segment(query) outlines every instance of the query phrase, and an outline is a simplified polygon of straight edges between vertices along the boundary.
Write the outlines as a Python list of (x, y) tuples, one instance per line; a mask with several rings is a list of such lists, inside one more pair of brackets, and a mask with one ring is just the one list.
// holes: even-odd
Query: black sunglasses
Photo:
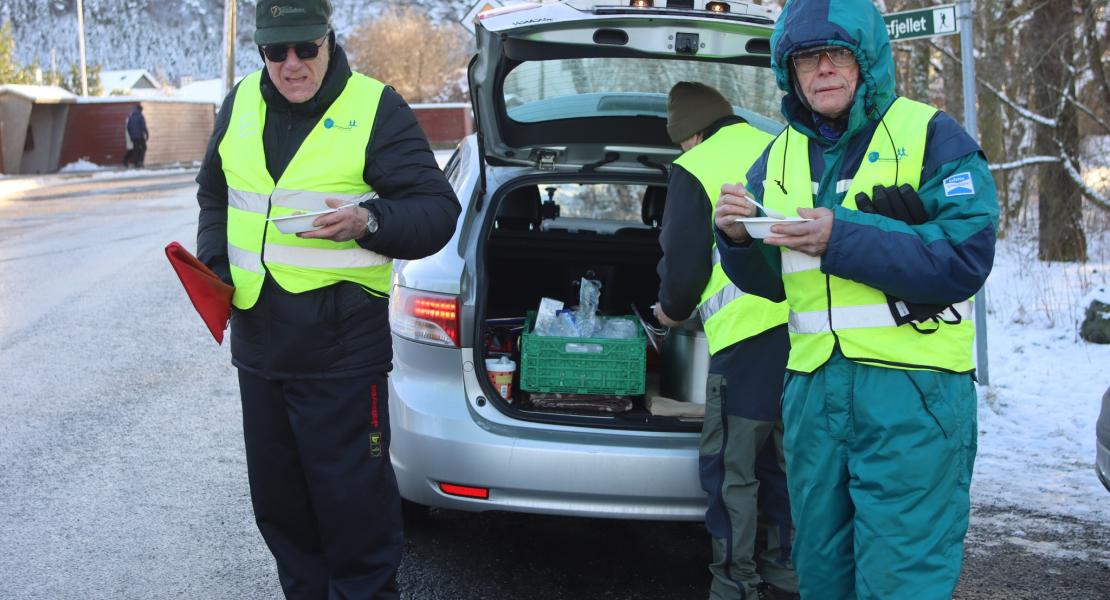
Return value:
[(322, 46), (326, 41), (326, 39), (318, 44), (312, 41), (293, 44), (272, 44), (261, 46), (260, 49), (266, 59), (272, 62), (281, 62), (285, 61), (288, 55), (288, 50), (292, 48), (299, 60), (309, 60), (317, 57)]

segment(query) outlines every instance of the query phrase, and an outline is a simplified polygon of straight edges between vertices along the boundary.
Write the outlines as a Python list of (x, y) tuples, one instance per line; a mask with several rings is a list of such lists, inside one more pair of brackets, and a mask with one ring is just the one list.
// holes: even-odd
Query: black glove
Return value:
[[(862, 212), (877, 214), (898, 220), (911, 225), (921, 225), (929, 220), (921, 199), (913, 188), (906, 183), (897, 188), (890, 186), (874, 186), (871, 198), (861, 191), (856, 197), (857, 208)], [(937, 328), (923, 330), (916, 324), (931, 320), (939, 326), (939, 315), (952, 305), (923, 304), (905, 301), (886, 294), (888, 305), (897, 325), (909, 324), (921, 333), (933, 333)], [(950, 312), (956, 319), (944, 321), (951, 324), (957, 324), (963, 319), (953, 307)]]
[(899, 220), (909, 225), (919, 225), (928, 221), (929, 217), (919, 196), (913, 188), (906, 183), (897, 188), (890, 186), (874, 186), (871, 198), (861, 191), (856, 197), (857, 206), (861, 212), (877, 214)]

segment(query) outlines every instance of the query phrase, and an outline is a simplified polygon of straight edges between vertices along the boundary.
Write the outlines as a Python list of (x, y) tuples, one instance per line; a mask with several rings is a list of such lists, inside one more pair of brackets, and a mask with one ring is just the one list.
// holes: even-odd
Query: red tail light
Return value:
[(420, 291), (399, 286), (395, 286), (391, 296), (390, 315), (390, 322), (393, 333), (402, 337), (416, 341), (447, 346), (459, 347), (459, 298), (454, 295)]
[(439, 485), (440, 490), (447, 494), (451, 495), (482, 499), (484, 500), (489, 498), (489, 492), (488, 488), (473, 487), (441, 482), (437, 485)]

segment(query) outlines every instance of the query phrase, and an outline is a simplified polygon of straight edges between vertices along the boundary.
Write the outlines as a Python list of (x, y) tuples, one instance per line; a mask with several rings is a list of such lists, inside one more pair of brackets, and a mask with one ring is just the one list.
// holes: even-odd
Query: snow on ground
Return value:
[(100, 170), (101, 166), (84, 159), (81, 159), (77, 161), (66, 165), (59, 170), (60, 173), (87, 172)]
[(1036, 240), (1018, 234), (998, 242), (994, 269), (986, 285), (990, 387), (979, 386), (979, 447), (972, 487), (972, 503), (1070, 517), (1104, 527), (1110, 524), (1110, 495), (1095, 475), (1095, 425), (1101, 405), (1101, 397), (1110, 384), (1110, 345), (1089, 344), (1078, 337), (1078, 330), (1091, 299), (1110, 301), (1110, 234), (1104, 225), (1101, 232), (1088, 234), (1089, 260), (1086, 264), (1040, 262), (1037, 258)]
[(124, 169), (115, 166), (104, 167), (83, 159), (63, 167), (59, 173), (38, 175), (0, 176), (0, 202), (11, 199), (18, 199), (20, 194), (58, 185), (88, 180), (132, 179), (189, 173), (195, 173), (199, 165), (158, 166), (141, 169)]

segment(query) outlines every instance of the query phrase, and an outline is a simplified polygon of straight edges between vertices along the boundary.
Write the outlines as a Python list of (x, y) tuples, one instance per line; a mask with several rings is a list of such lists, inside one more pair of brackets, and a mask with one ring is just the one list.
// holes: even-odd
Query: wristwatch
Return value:
[(379, 223), (376, 215), (372, 206), (365, 206), (368, 212), (367, 225), (367, 229), (369, 234), (373, 234), (377, 232), (379, 227)]

